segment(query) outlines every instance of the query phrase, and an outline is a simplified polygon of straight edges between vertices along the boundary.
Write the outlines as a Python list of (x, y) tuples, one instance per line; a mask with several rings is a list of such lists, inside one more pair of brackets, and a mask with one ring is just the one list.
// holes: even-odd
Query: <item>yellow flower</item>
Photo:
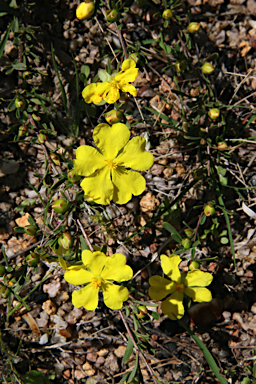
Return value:
[(86, 103), (93, 103), (97, 104), (104, 100), (108, 103), (112, 104), (117, 101), (120, 97), (119, 91), (128, 92), (134, 96), (138, 95), (137, 94), (136, 88), (130, 83), (134, 81), (138, 75), (138, 68), (136, 68), (136, 63), (132, 59), (128, 59), (123, 62), (120, 73), (114, 73), (111, 77), (106, 71), (100, 70), (99, 73), (99, 77), (104, 82), (93, 83), (85, 87), (82, 93), (82, 95)]
[(131, 267), (127, 266), (125, 256), (121, 254), (115, 254), (108, 258), (104, 253), (98, 251), (92, 252), (88, 250), (84, 250), (82, 253), (82, 265), (74, 265), (67, 268), (64, 277), (67, 282), (74, 285), (81, 285), (86, 284), (86, 287), (74, 291), (72, 295), (72, 302), (75, 307), (83, 307), (89, 310), (95, 310), (98, 305), (98, 296), (100, 289), (103, 293), (103, 298), (106, 306), (114, 310), (121, 309), (124, 301), (128, 300), (129, 293), (128, 289), (120, 285), (116, 285), (111, 281), (121, 282), (129, 280), (132, 278), (133, 274)]
[(80, 3), (76, 10), (76, 16), (79, 20), (83, 20), (88, 18), (92, 16), (95, 10), (95, 5), (93, 1), (91, 0), (85, 0), (84, 2)]
[(146, 142), (145, 138), (139, 136), (132, 138), (129, 142), (130, 132), (126, 125), (119, 123), (110, 126), (104, 123), (95, 127), (93, 134), (94, 141), (98, 149), (85, 145), (78, 147), (76, 154), (76, 160), (74, 160), (74, 169), (77, 174), (87, 176), (80, 184), (86, 195), (90, 196), (96, 203), (105, 205), (110, 203), (111, 200), (119, 204), (126, 204), (132, 197), (132, 195), (139, 195), (145, 190), (146, 182), (144, 178), (140, 173), (125, 169), (125, 167), (131, 168), (137, 171), (144, 171), (148, 169), (153, 165), (154, 159), (153, 155), (145, 151)]
[(161, 264), (163, 271), (171, 280), (158, 276), (152, 276), (149, 280), (150, 285), (149, 292), (150, 297), (154, 300), (161, 300), (166, 298), (161, 305), (162, 312), (167, 315), (172, 320), (180, 319), (184, 314), (183, 298), (185, 294), (197, 302), (208, 302), (212, 300), (212, 296), (210, 291), (206, 287), (212, 282), (213, 276), (209, 273), (198, 270), (194, 270), (190, 271), (186, 274), (180, 273), (178, 266), (182, 259), (177, 255), (173, 255), (169, 257), (165, 255), (161, 255)]

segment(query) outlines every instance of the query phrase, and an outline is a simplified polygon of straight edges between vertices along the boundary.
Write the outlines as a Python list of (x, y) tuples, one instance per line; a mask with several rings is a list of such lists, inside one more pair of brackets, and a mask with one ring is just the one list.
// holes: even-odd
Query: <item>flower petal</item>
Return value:
[(113, 197), (114, 187), (110, 178), (110, 170), (107, 166), (97, 171), (91, 175), (85, 178), (80, 184), (86, 195), (90, 196), (96, 203), (105, 205), (109, 204)]
[(131, 84), (125, 83), (126, 82), (122, 82), (120, 83), (119, 84), (119, 88), (120, 88), (122, 92), (127, 92), (136, 97), (137, 95), (137, 91), (135, 87)]
[(206, 288), (200, 288), (202, 287), (196, 288), (191, 288), (187, 287), (183, 290), (185, 294), (193, 299), (193, 301), (200, 302), (208, 302), (212, 300), (212, 295), (210, 291)]
[(76, 149), (76, 158), (74, 161), (74, 170), (78, 175), (87, 176), (91, 175), (92, 174), (98, 169), (100, 169), (107, 165), (105, 161), (104, 162), (104, 157), (94, 148), (90, 146), (84, 145), (81, 146)]
[(132, 197), (132, 195), (138, 196), (144, 191), (146, 186), (146, 182), (143, 176), (137, 172), (127, 170), (124, 168), (119, 166), (114, 170), (112, 172), (112, 181), (114, 186), (113, 199), (117, 204), (124, 204), (128, 202)]
[(103, 82), (105, 83), (93, 83), (85, 87), (83, 91), (82, 92), (82, 96), (84, 99), (86, 103), (90, 103), (94, 102), (96, 104), (100, 103), (103, 99), (103, 95), (105, 91), (109, 88), (109, 83), (107, 82)]
[(113, 86), (109, 85), (109, 86), (106, 90), (103, 95), (103, 101), (104, 99), (107, 103), (112, 104), (116, 102), (120, 97), (120, 95), (118, 87), (115, 85)]
[(118, 165), (128, 167), (140, 171), (144, 171), (148, 169), (153, 165), (154, 161), (154, 157), (151, 153), (145, 152), (146, 140), (142, 137), (138, 136), (133, 138), (129, 141), (120, 155), (116, 159)]
[(161, 307), (162, 312), (166, 315), (172, 320), (176, 320), (182, 318), (184, 314), (183, 297), (183, 293), (177, 291), (172, 294), (172, 295), (162, 302)]
[(83, 265), (79, 266), (72, 266), (68, 267), (64, 275), (64, 279), (69, 283), (75, 285), (82, 285), (91, 282), (93, 278), (93, 276), (91, 272), (87, 271)]
[(130, 59), (126, 59), (122, 64), (121, 69), (122, 71), (126, 71), (131, 68), (135, 68), (136, 66), (136, 64), (134, 60)]
[(179, 283), (181, 278), (181, 274), (179, 270), (178, 265), (180, 264), (181, 260), (180, 256), (176, 255), (172, 255), (169, 257), (165, 255), (161, 255), (160, 257), (161, 261), (161, 266), (163, 270), (164, 273), (172, 280)]
[(76, 308), (83, 307), (88, 310), (92, 311), (96, 309), (98, 305), (98, 295), (99, 289), (92, 286), (92, 284), (88, 284), (87, 286), (79, 290), (73, 291), (72, 296), (72, 302), (73, 304)]
[[(96, 145), (103, 153), (105, 159), (111, 160), (115, 158), (120, 150), (126, 145), (129, 140), (130, 136), (130, 132), (128, 128), (125, 124), (120, 123), (114, 124), (111, 126), (107, 124), (103, 123), (98, 125), (94, 128), (93, 134), (93, 138)], [(106, 166), (106, 161), (105, 164)]]
[[(123, 71), (123, 70), (116, 75), (114, 79), (115, 81), (120, 83), (121, 81), (124, 82), (128, 83), (129, 82), (133, 82), (136, 78), (138, 75), (139, 69), (134, 67), (132, 68), (128, 68)], [(131, 61), (133, 61), (132, 59)]]
[(213, 278), (213, 277), (210, 273), (201, 271), (202, 270), (192, 270), (194, 271), (189, 271), (186, 276), (184, 281), (184, 285), (188, 287), (203, 287), (207, 286), (212, 282)]
[(131, 279), (133, 275), (133, 271), (131, 267), (127, 265), (126, 264), (126, 257), (123, 255), (118, 253), (111, 256), (112, 257), (107, 257), (106, 260), (105, 267), (101, 275), (103, 279), (113, 280), (119, 282), (126, 281)]
[(82, 258), (83, 264), (89, 268), (93, 274), (93, 275), (97, 276), (101, 275), (101, 274), (106, 263), (109, 258), (104, 253), (99, 251), (93, 252), (92, 252), (88, 250), (84, 250), (82, 253)]
[(175, 283), (167, 279), (157, 275), (156, 275), (149, 278), (149, 283), (151, 286), (149, 289), (149, 296), (150, 296), (152, 300), (161, 300), (167, 296), (175, 291), (176, 287)]
[(116, 285), (110, 282), (105, 282), (102, 284), (103, 298), (105, 305), (111, 309), (116, 310), (121, 309), (123, 305), (123, 302), (127, 300), (129, 296), (129, 292), (127, 288), (125, 287)]

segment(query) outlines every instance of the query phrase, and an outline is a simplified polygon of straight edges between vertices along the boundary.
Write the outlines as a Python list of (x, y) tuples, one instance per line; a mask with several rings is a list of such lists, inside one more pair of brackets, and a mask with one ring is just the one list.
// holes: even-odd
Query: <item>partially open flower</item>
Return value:
[(85, 0), (84, 2), (80, 3), (76, 10), (76, 17), (80, 20), (88, 19), (89, 18), (93, 15), (95, 10), (95, 6), (94, 1), (90, 0)]
[(202, 72), (205, 74), (209, 74), (213, 73), (214, 69), (213, 65), (211, 63), (207, 62), (206, 63), (205, 62), (201, 68)]
[(209, 110), (208, 114), (211, 119), (214, 120), (218, 118), (220, 114), (220, 110), (217, 108), (213, 108)]
[(193, 33), (191, 34), (198, 32), (200, 28), (200, 23), (195, 22), (191, 22), (188, 26), (188, 28), (187, 28), (189, 33)]

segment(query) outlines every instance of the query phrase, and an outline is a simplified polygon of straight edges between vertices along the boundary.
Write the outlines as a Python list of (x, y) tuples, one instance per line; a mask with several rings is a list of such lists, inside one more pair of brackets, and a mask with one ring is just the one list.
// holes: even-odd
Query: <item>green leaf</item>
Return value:
[(220, 240), (221, 244), (228, 244), (229, 241), (228, 238), (224, 237), (223, 236)]
[[(174, 238), (173, 235), (175, 235), (176, 239), (173, 240), (177, 241), (179, 243), (181, 243), (182, 239), (181, 235), (178, 232), (172, 225), (166, 222), (163, 222), (163, 228), (165, 229), (172, 234), (172, 237)], [(177, 238), (179, 240), (176, 240)]]
[(241, 384), (250, 384), (251, 382), (252, 381), (248, 378), (246, 377), (242, 380)]
[(89, 248), (87, 244), (82, 235), (80, 235), (81, 252), (85, 250), (89, 250)]
[(207, 215), (203, 215), (200, 221), (200, 225), (203, 225), (205, 222), (207, 217), (205, 216)]
[(24, 63), (15, 63), (17, 64), (13, 64), (12, 67), (16, 70), (24, 71), (28, 68), (27, 67)]
[(98, 75), (101, 81), (104, 82), (110, 81), (111, 77), (110, 74), (108, 74), (105, 70), (101, 69), (98, 70)]
[(0, 43), (0, 59), (4, 51), (5, 47), (6, 44), (9, 36), (9, 34), (11, 30), (13, 23), (13, 21), (9, 26), (3, 38)]
[(86, 78), (88, 78), (90, 74), (90, 67), (87, 65), (82, 65), (81, 70), (81, 74), (84, 74)]
[(228, 184), (228, 179), (226, 177), (220, 176), (219, 177), (220, 183), (225, 186)]
[(133, 380), (137, 373), (139, 365), (139, 361), (138, 354), (136, 354), (136, 359), (134, 367), (128, 378), (127, 383), (129, 383)]
[(65, 90), (65, 89), (61, 80), (60, 77), (57, 65), (55, 58), (54, 52), (53, 49), (53, 45), (51, 45), (51, 51), (53, 63), (58, 79), (60, 85), (62, 96), (64, 107), (67, 115), (69, 118), (69, 110), (68, 106), (67, 97)]
[(133, 351), (133, 347), (134, 347), (133, 343), (130, 337), (129, 337), (127, 345), (123, 358), (123, 363), (126, 364), (131, 355)]
[(160, 318), (160, 316), (157, 312), (153, 311), (152, 310), (151, 315), (155, 320), (159, 320)]
[(227, 171), (226, 169), (220, 166), (218, 166), (217, 169), (217, 173), (221, 176), (225, 176), (225, 175)]
[(23, 384), (49, 384), (48, 378), (46, 377), (44, 373), (37, 371), (33, 371), (33, 370), (28, 373), (23, 380)]
[(15, 227), (14, 230), (16, 233), (24, 233), (25, 231), (24, 232), (24, 227)]

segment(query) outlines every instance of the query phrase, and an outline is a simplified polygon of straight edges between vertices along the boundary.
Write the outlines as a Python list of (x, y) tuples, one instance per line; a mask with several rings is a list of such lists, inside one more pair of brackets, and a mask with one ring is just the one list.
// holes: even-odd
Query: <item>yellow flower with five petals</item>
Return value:
[(86, 284), (87, 285), (79, 290), (72, 291), (72, 302), (75, 307), (83, 307), (88, 310), (95, 310), (98, 305), (98, 299), (99, 291), (103, 291), (103, 299), (106, 306), (114, 310), (122, 309), (123, 302), (127, 300), (129, 296), (129, 292), (127, 288), (113, 283), (113, 281), (118, 282), (128, 281), (132, 278), (133, 274), (132, 268), (126, 265), (126, 257), (121, 254), (115, 254), (109, 257), (100, 251), (92, 252), (88, 250), (84, 250), (82, 253), (82, 260), (83, 264), (79, 265), (74, 265), (67, 267), (64, 277), (67, 282), (74, 285), (82, 285)]
[(173, 255), (169, 257), (165, 255), (161, 255), (161, 264), (163, 271), (171, 280), (158, 276), (153, 276), (148, 280), (151, 286), (149, 289), (149, 296), (154, 300), (161, 300), (165, 298), (161, 305), (162, 312), (167, 315), (172, 320), (174, 320), (182, 318), (184, 314), (183, 297), (188, 296), (197, 302), (208, 302), (212, 300), (211, 292), (206, 287), (213, 281), (213, 276), (209, 273), (198, 270), (189, 271), (187, 274), (180, 273), (178, 266), (182, 260), (179, 255)]
[[(132, 195), (139, 195), (145, 190), (146, 184), (145, 178), (139, 173), (135, 171), (145, 171), (153, 165), (154, 159), (153, 155), (145, 151), (146, 142), (145, 138), (138, 136), (132, 138), (129, 142), (130, 132), (126, 125), (121, 123), (110, 125), (103, 123), (94, 128), (93, 135), (94, 141), (98, 149), (85, 145), (78, 147), (76, 153), (76, 158), (74, 161), (74, 169), (77, 174), (87, 177), (81, 182), (81, 186), (87, 196), (90, 196), (94, 202), (105, 205), (109, 204), (111, 200), (119, 204), (126, 204), (132, 197)], [(125, 167), (134, 169), (134, 171), (129, 170)]]
[(138, 75), (139, 70), (136, 66), (136, 63), (132, 59), (128, 59), (123, 62), (121, 67), (121, 71), (117, 73), (113, 73), (111, 77), (106, 71), (100, 70), (99, 73), (99, 77), (104, 81), (102, 82), (92, 83), (84, 88), (82, 95), (86, 103), (93, 103), (97, 104), (104, 100), (108, 103), (111, 104), (115, 103), (120, 97), (120, 91), (129, 93), (134, 96), (138, 95), (137, 94), (136, 88), (130, 83), (134, 81)]

